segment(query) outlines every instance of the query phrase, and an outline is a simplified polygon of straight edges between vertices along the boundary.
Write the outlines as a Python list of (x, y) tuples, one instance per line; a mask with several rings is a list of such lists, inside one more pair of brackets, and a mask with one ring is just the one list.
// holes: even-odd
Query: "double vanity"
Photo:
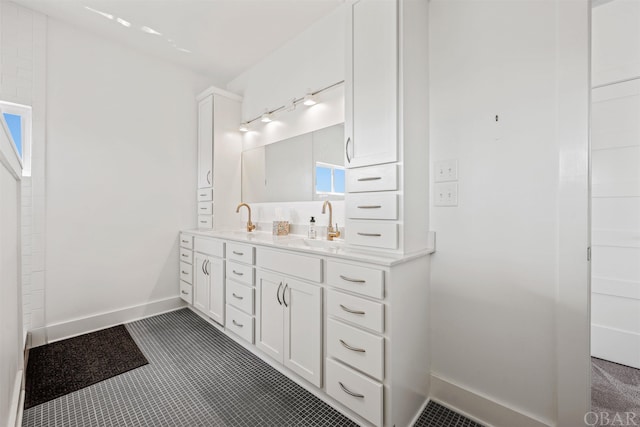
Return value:
[(283, 372), (318, 396), (364, 425), (407, 425), (426, 399), (421, 393), (428, 378), (422, 365), (427, 351), (427, 304), (428, 250), (408, 255), (382, 255), (350, 248), (340, 241), (312, 240), (292, 235), (279, 237), (262, 232), (193, 230), (180, 233), (180, 295), (193, 309), (258, 356), (282, 367)]

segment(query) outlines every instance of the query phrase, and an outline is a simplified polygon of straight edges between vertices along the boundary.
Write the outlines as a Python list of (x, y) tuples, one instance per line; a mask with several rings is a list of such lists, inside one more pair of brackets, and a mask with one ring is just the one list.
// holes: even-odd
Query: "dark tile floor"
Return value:
[[(206, 322), (186, 308), (125, 325), (149, 361), (147, 365), (24, 411), (23, 427), (52, 426), (56, 427), (123, 426), (355, 426), (358, 425), (311, 394)], [(416, 427), (432, 426), (437, 427), (475, 427), (479, 425), (431, 401), (418, 421)]]

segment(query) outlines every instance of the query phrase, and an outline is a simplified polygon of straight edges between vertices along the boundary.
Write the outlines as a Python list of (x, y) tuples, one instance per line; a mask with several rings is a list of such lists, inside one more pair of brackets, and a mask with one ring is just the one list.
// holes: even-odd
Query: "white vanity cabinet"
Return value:
[(240, 168), (241, 136), (238, 130), (238, 125), (241, 121), (241, 97), (223, 90), (211, 87), (200, 94), (197, 98), (198, 105), (197, 186), (198, 213), (197, 224), (199, 229), (207, 229), (229, 227), (234, 223), (233, 211), (229, 209), (225, 210), (217, 209), (230, 200), (240, 200)]
[(346, 210), (345, 239), (347, 244), (387, 252), (406, 253), (426, 248), (428, 232), (427, 226), (429, 190), (428, 127), (428, 0), (357, 0), (350, 4), (347, 22), (347, 68), (345, 84), (345, 122)]
[(195, 253), (194, 256), (194, 275), (193, 306), (204, 314), (218, 323), (224, 326), (225, 318), (224, 308), (225, 300), (225, 265), (224, 260), (220, 257), (224, 252), (224, 244), (222, 241), (195, 237), (194, 242)]
[(322, 377), (322, 287), (289, 277), (259, 270), (257, 278), (256, 346), (268, 355), (317, 387), (321, 387)]

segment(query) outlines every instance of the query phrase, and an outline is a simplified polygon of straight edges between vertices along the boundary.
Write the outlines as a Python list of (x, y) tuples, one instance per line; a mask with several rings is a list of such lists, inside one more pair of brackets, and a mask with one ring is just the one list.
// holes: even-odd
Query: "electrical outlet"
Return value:
[(458, 160), (445, 160), (443, 161), (435, 162), (434, 167), (434, 178), (435, 182), (443, 182), (458, 181)]
[(452, 183), (444, 183), (434, 184), (434, 206), (458, 206), (458, 184), (454, 182)]

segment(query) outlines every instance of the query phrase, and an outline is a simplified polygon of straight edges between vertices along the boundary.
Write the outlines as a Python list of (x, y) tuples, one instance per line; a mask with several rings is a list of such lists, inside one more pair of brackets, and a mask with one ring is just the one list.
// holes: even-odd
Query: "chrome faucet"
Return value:
[(252, 223), (251, 218), (251, 210), (250, 206), (246, 203), (241, 203), (237, 206), (236, 213), (239, 213), (241, 207), (244, 206), (248, 209), (248, 220), (246, 226), (247, 232), (251, 232), (257, 227)]
[(327, 205), (329, 208), (329, 223), (327, 229), (327, 240), (331, 241), (335, 238), (339, 238), (341, 234), (338, 229), (338, 225), (336, 222), (335, 230), (333, 227), (332, 206), (329, 200), (326, 200), (323, 205), (322, 210), (322, 214), (325, 214)]

